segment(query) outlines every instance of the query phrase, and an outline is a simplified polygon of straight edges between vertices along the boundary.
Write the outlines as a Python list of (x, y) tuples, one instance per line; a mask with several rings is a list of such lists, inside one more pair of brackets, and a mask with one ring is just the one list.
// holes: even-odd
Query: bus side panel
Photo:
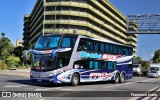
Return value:
[(117, 69), (120, 73), (123, 72), (124, 72), (126, 76), (125, 79), (131, 79), (133, 75), (133, 71), (132, 64), (126, 64), (122, 65), (117, 65)]
[(82, 71), (80, 77), (81, 75), (81, 82), (89, 82), (100, 81), (104, 81), (113, 80), (115, 75), (117, 72), (117, 70), (113, 71), (114, 70), (106, 70), (97, 69), (93, 70), (86, 70)]

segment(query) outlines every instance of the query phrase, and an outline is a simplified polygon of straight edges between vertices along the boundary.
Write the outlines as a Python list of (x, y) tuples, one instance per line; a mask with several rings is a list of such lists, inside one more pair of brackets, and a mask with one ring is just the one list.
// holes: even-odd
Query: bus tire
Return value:
[(120, 77), (120, 81), (118, 82), (123, 83), (125, 80), (125, 74), (123, 72)]
[(115, 76), (114, 82), (115, 84), (119, 83), (120, 79), (120, 75), (117, 73)]
[(79, 83), (79, 75), (75, 73), (75, 74), (72, 75), (71, 84), (73, 86), (77, 86)]

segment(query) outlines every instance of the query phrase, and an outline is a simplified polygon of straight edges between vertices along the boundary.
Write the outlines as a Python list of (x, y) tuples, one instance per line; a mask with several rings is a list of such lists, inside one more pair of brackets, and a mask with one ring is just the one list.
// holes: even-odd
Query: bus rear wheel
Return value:
[(73, 74), (71, 81), (71, 85), (73, 86), (77, 86), (79, 83), (79, 78), (78, 74)]
[(114, 83), (116, 83), (114, 84), (119, 83), (120, 79), (120, 77), (118, 73), (115, 75)]
[(118, 82), (123, 83), (125, 80), (125, 74), (123, 73), (120, 77), (120, 81)]

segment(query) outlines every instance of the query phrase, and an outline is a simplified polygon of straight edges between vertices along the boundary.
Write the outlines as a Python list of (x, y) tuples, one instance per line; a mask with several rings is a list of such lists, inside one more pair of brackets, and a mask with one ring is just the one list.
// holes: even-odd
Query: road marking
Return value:
[(75, 89), (59, 89), (62, 91), (73, 91)]
[(154, 80), (156, 81), (158, 80), (152, 79), (149, 79), (140, 81), (133, 82), (129, 82), (121, 84), (119, 84), (111, 86), (103, 87), (104, 88), (109, 88), (121, 86), (131, 84), (139, 82), (146, 82)]
[(8, 91), (6, 90), (0, 90), (3, 91)]
[(28, 85), (8, 85), (3, 87), (8, 88), (15, 88), (25, 86), (30, 86)]
[(26, 89), (34, 89), (32, 88), (23, 88)]
[(160, 86), (159, 86), (158, 86), (154, 88), (147, 91), (153, 91), (158, 88), (159, 88), (157, 91), (160, 89), (159, 87), (160, 87)]
[(129, 83), (125, 83), (116, 85), (104, 87), (102, 88), (108, 88), (121, 86), (129, 84), (132, 84), (136, 82), (127, 82)]
[(45, 99), (38, 99), (41, 100), (47, 100)]
[(55, 87), (57, 88), (53, 87), (55, 88), (49, 88), (39, 89), (39, 88), (34, 91), (46, 91), (56, 89), (61, 89), (63, 87)]
[[(153, 97), (153, 98), (152, 97), (146, 97), (142, 99), (141, 97), (134, 97), (129, 99), (129, 100), (140, 100), (141, 98), (142, 100), (149, 100), (149, 99), (152, 99), (152, 100), (158, 100), (157, 98), (159, 97)], [(154, 94), (154, 92), (159, 91), (160, 90), (160, 86), (158, 86), (154, 88), (147, 91), (154, 91), (153, 93), (150, 94)], [(158, 90), (155, 89), (159, 88)], [(146, 92), (146, 93), (149, 93), (149, 92)], [(156, 90), (156, 91), (153, 90)]]

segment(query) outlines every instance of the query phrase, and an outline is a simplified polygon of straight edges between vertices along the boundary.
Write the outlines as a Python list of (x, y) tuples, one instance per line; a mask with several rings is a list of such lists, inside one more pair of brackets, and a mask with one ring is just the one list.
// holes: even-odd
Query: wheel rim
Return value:
[(74, 84), (77, 84), (78, 82), (78, 81), (77, 77), (74, 77), (73, 80)]
[(116, 83), (118, 83), (119, 79), (118, 80), (118, 76), (117, 74), (115, 81), (116, 79)]
[(122, 74), (121, 78), (121, 82), (125, 81), (124, 80), (124, 74)]

